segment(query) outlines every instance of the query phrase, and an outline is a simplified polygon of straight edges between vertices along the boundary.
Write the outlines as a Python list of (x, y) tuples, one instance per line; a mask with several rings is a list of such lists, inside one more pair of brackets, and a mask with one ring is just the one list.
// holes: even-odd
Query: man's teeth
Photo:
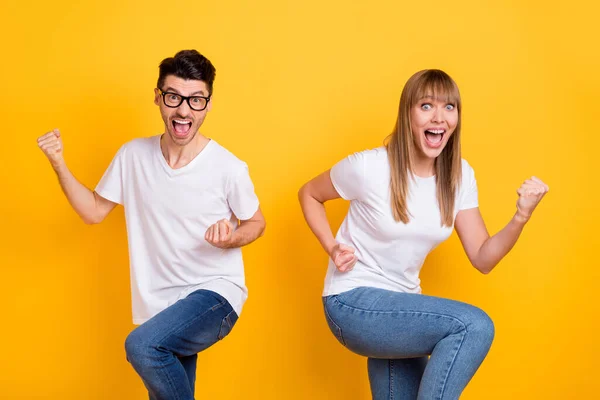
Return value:
[(182, 124), (191, 124), (191, 122), (190, 121), (180, 120), (174, 120), (175, 123)]

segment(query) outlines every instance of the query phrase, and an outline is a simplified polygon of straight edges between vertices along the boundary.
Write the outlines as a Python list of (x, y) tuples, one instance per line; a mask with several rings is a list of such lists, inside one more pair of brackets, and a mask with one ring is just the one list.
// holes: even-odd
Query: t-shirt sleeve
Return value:
[(123, 191), (124, 183), (123, 185), (125, 170), (125, 146), (122, 146), (118, 151), (96, 187), (95, 190), (99, 195), (108, 200), (123, 205), (124, 200)]
[(236, 175), (232, 177), (229, 183), (227, 191), (227, 201), (232, 211), (239, 220), (248, 220), (255, 214), (259, 206), (259, 202), (254, 190), (254, 186), (250, 178), (247, 165), (244, 162), (244, 167), (240, 169)]
[(333, 186), (341, 197), (346, 200), (351, 200), (360, 199), (363, 191), (365, 178), (365, 157), (363, 153), (355, 153), (341, 160), (331, 168), (330, 176)]
[(463, 165), (463, 173), (465, 177), (463, 180), (463, 186), (461, 189), (462, 194), (460, 203), (459, 207), (459, 211), (478, 207), (478, 193), (477, 184), (474, 173), (473, 169), (468, 163), (464, 162)]

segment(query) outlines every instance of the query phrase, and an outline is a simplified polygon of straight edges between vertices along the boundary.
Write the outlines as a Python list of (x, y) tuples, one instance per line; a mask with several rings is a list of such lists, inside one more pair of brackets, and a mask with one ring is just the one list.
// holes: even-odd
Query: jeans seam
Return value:
[[(334, 325), (337, 330), (339, 334), (339, 338), (341, 342), (344, 346), (346, 346), (341, 327), (336, 323), (330, 315), (327, 309), (327, 304), (324, 305), (324, 309), (326, 316), (326, 318)], [(337, 298), (333, 298), (332, 300), (337, 301)]]
[(460, 351), (461, 348), (465, 337), (467, 332), (466, 331), (461, 334), (461, 338), (460, 343), (458, 347), (454, 352), (454, 355), (449, 366), (442, 383), (440, 395), (439, 400), (443, 399), (443, 395), (445, 390), (447, 381), (451, 371), (453, 367), (457, 356)]
[(210, 308), (211, 311), (215, 311), (217, 310), (227, 303), (227, 302), (228, 301), (224, 300)]
[(344, 303), (337, 298), (333, 299), (338, 302), (341, 306), (349, 308), (355, 310), (368, 313), (379, 314), (418, 314), (436, 316), (445, 318), (450, 319), (461, 324), (465, 332), (468, 332), (467, 328), (467, 324), (455, 317), (450, 315), (440, 313), (428, 312), (412, 310), (408, 310), (396, 311), (398, 310), (390, 311), (381, 311), (364, 309), (348, 305)]
[(393, 387), (394, 389), (394, 362), (391, 358), (389, 361), (390, 380), (389, 392), (390, 390), (390, 400), (393, 400), (394, 396)]
[[(179, 400), (180, 398), (179, 393), (178, 395), (176, 386), (171, 378), (171, 376), (165, 371), (163, 371), (163, 374), (168, 382), (172, 397), (174, 395), (176, 398), (173, 400)], [(163, 368), (160, 369), (163, 370)]]
[[(209, 294), (219, 302), (219, 303), (210, 308), (214, 311), (215, 310), (216, 310), (228, 302), (226, 298), (218, 293), (212, 290), (208, 289), (199, 289)], [(194, 293), (196, 292), (192, 292), (190, 295)]]
[[(231, 322), (231, 314), (236, 310), (232, 310), (224, 317), (220, 325), (218, 336), (217, 336), (219, 340), (221, 340), (225, 338), (231, 331), (233, 327), (233, 325)], [(221, 337), (221, 333), (223, 329), (223, 323), (226, 323), (228, 331), (228, 333), (222, 336)]]

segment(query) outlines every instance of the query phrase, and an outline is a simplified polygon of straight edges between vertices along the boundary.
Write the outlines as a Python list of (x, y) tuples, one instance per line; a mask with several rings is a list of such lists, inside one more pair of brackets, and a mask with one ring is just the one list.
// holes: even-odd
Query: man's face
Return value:
[[(212, 102), (205, 99), (209, 97), (209, 92), (205, 82), (198, 80), (186, 80), (169, 74), (165, 79), (162, 87), (155, 90), (155, 98), (154, 102), (159, 106), (162, 118), (165, 124), (165, 132), (173, 143), (180, 146), (184, 146), (190, 143), (196, 135), (205, 118), (207, 113), (211, 108)], [(192, 109), (186, 100), (182, 100), (180, 96), (187, 97), (191, 97), (189, 100), (193, 108)], [(193, 110), (204, 108), (200, 111)], [(180, 101), (182, 103), (177, 106)]]

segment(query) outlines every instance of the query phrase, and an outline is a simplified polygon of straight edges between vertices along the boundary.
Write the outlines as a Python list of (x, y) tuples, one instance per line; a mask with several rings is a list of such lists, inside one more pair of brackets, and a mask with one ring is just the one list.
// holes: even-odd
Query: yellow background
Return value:
[[(545, 180), (551, 188), (515, 248), (489, 277), (480, 274), (469, 264), (455, 235), (428, 258), (422, 273), (424, 293), (470, 302), (486, 310), (496, 323), (496, 338), (488, 357), (464, 393), (462, 399), (592, 399), (599, 395), (598, 296), (599, 292), (597, 177), (593, 157), (597, 154), (600, 87), (596, 1), (498, 1), (365, 2), (345, 1), (174, 1), (30, 2), (5, 0), (0, 4), (2, 148), (1, 328), (0, 399), (146, 399), (145, 389), (125, 359), (123, 341), (132, 327), (125, 223), (120, 206), (99, 226), (85, 226), (71, 210), (35, 138), (55, 127), (62, 129), (68, 166), (89, 187), (94, 187), (120, 145), (132, 138), (160, 133), (163, 125), (152, 97), (160, 61), (181, 49), (196, 48), (212, 60), (217, 69), (213, 107), (202, 130), (248, 163), (268, 224), (266, 236), (244, 250), (250, 298), (236, 327), (228, 338), (200, 355), (196, 394), (199, 399), (369, 399), (366, 361), (340, 346), (326, 327), (320, 297), (327, 259), (303, 221), (296, 194), (299, 186), (350, 153), (379, 146), (394, 125), (401, 88), (410, 75), (423, 68), (443, 68), (458, 82), (463, 100), (463, 155), (476, 170), (482, 212), (491, 233), (501, 229), (513, 214), (519, 183), (534, 174)], [(347, 204), (340, 200), (328, 206), (334, 228), (342, 221)]]

